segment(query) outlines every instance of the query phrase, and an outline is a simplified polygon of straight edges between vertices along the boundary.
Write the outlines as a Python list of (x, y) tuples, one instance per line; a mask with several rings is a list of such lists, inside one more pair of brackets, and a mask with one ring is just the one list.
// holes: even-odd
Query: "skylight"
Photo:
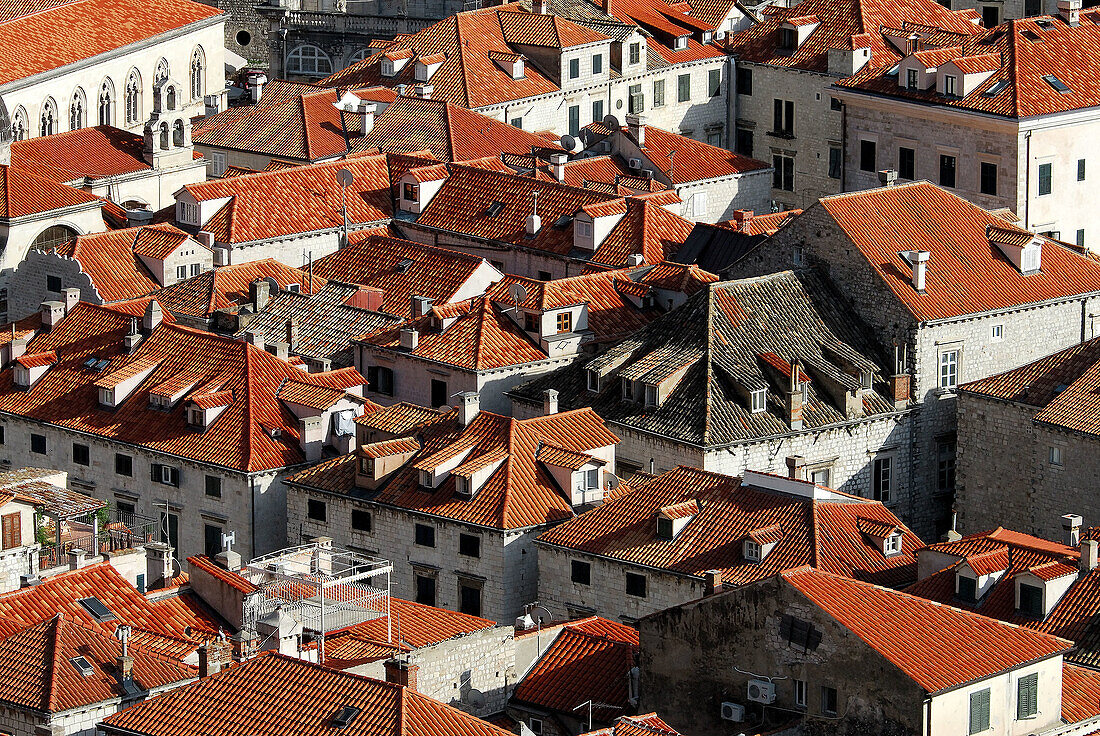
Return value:
[(352, 722), (361, 711), (361, 709), (355, 706), (347, 705), (340, 708), (333, 717), (331, 725), (335, 728), (345, 728), (352, 723)]
[(999, 80), (983, 93), (981, 94), (986, 97), (995, 97), (1009, 85), (1009, 80)]
[(1044, 75), (1042, 78), (1053, 88), (1060, 93), (1064, 94), (1071, 92), (1070, 87), (1053, 75)]
[(98, 598), (92, 597), (79, 599), (79, 603), (97, 622), (104, 622), (116, 619), (116, 617)]
[(70, 663), (85, 677), (89, 677), (94, 674), (94, 670), (90, 662), (84, 656), (81, 656), (70, 659)]
[(486, 213), (488, 217), (492, 218), (498, 216), (503, 210), (505, 206), (503, 202), (498, 201), (494, 201), (489, 207)]
[(99, 372), (106, 368), (110, 361), (107, 359), (92, 357), (86, 360), (82, 365), (87, 369)]

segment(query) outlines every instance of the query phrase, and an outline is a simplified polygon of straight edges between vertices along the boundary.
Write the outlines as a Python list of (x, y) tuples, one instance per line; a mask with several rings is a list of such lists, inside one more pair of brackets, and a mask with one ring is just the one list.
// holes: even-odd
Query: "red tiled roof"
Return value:
[[(1100, 291), (1100, 263), (1047, 239), (1042, 248), (1042, 271), (1025, 276), (987, 239), (987, 225), (1006, 226), (1005, 220), (926, 181), (914, 183), (822, 198), (819, 203), (853, 242), (884, 283), (915, 318), (922, 320), (942, 319)], [(910, 266), (900, 253), (913, 249), (931, 251), (923, 295), (912, 287)]]
[(591, 262), (614, 267), (625, 266), (629, 254), (641, 253), (645, 263), (652, 264), (670, 260), (678, 251), (687, 239), (696, 224), (668, 211), (657, 201), (632, 197), (627, 200), (630, 209), (591, 256)]
[(426, 736), (431, 733), (452, 736), (508, 736), (508, 732), (461, 711), (420, 694), (413, 689), (316, 665), (310, 662), (272, 653), (265, 653), (256, 658), (138, 704), (108, 718), (100, 727), (107, 733), (149, 736), (187, 736), (206, 732), (229, 736), (249, 736), (270, 731), (272, 724), (292, 724), (294, 736), (327, 736), (333, 732), (332, 718), (346, 705), (360, 710), (340, 733), (344, 736)]
[(429, 424), (438, 420), (453, 410), (447, 409), (432, 409), (405, 402), (400, 402), (357, 417), (355, 423), (370, 430), (375, 430), (389, 434), (398, 435), (404, 434), (424, 425)]
[[(712, 569), (722, 570), (724, 584), (740, 585), (771, 576), (783, 570), (810, 563), (830, 572), (890, 584), (904, 583), (915, 575), (915, 552), (921, 541), (879, 502), (847, 500), (840, 502), (815, 501), (741, 485), (741, 479), (682, 466), (664, 474), (632, 484), (630, 491), (605, 500), (604, 504), (540, 535), (538, 542), (697, 577)], [(673, 541), (658, 538), (655, 520), (657, 510), (687, 501), (696, 501), (701, 509)], [(888, 557), (857, 528), (859, 519), (871, 519), (898, 526), (902, 534), (902, 553)], [(760, 564), (742, 558), (741, 542), (752, 533), (781, 526), (783, 536)]]
[[(130, 643), (181, 659), (217, 633), (224, 624), (191, 593), (182, 593), (151, 600), (142, 595), (106, 561), (46, 578), (39, 585), (23, 588), (0, 596), (0, 617), (31, 625), (50, 619), (60, 613), (68, 620), (111, 636), (119, 623), (126, 623), (135, 629)], [(90, 597), (98, 598), (115, 616), (115, 620), (97, 622), (78, 601)]]
[[(257, 471), (284, 467), (305, 461), (298, 439), (298, 419), (275, 398), (275, 390), (286, 378), (322, 385), (326, 374), (308, 374), (247, 343), (165, 322), (151, 332), (131, 356), (121, 340), (130, 331), (131, 317), (118, 309), (99, 307), (81, 302), (51, 332), (37, 336), (27, 347), (32, 354), (60, 349), (60, 361), (28, 391), (14, 386), (10, 369), (0, 374), (0, 411), (132, 443), (154, 450), (244, 471)], [(170, 411), (149, 410), (146, 392), (139, 387), (122, 405), (109, 411), (100, 407), (94, 382), (100, 377), (83, 366), (92, 357), (110, 360), (109, 372), (135, 359), (150, 358), (161, 361), (145, 385), (155, 387), (179, 373), (198, 374), (221, 391), (232, 391), (233, 401), (204, 432), (187, 432), (183, 401)], [(264, 427), (282, 428), (281, 436), (273, 437)], [(56, 401), (57, 396), (65, 396), (65, 402)]]
[(1050, 561), (1028, 568), (1026, 572), (1044, 581), (1050, 581), (1070, 575), (1076, 575), (1078, 571), (1077, 566), (1059, 561)]
[[(536, 454), (540, 444), (551, 444), (585, 453), (619, 442), (592, 410), (588, 408), (522, 420), (481, 411), (467, 427), (460, 427), (452, 413), (419, 430), (423, 447), (411, 462), (396, 472), (372, 498), (372, 502), (499, 529), (514, 529), (536, 526), (572, 517), (572, 507), (549, 473), (537, 460)], [(471, 499), (456, 495), (454, 476), (447, 477), (436, 490), (429, 491), (419, 486), (419, 473), (414, 466), (433, 456), (451, 457), (468, 450), (467, 462), (486, 455), (506, 453), (503, 461)], [(293, 475), (288, 481), (309, 488), (316, 488), (335, 493), (353, 492), (356, 455), (340, 457)]]
[(611, 727), (589, 732), (581, 736), (683, 736), (655, 713), (633, 716), (620, 716)]
[(420, 449), (420, 444), (418, 440), (412, 437), (405, 437), (371, 443), (361, 446), (359, 452), (364, 456), (370, 458), (378, 458), (407, 453), (414, 453)]
[(532, 97), (558, 91), (558, 84), (532, 64), (525, 65), (525, 76), (515, 80), (488, 57), (490, 52), (513, 53), (509, 43), (551, 44), (555, 33), (562, 43), (591, 42), (608, 39), (603, 35), (554, 16), (534, 16), (510, 4), (455, 14), (415, 34), (396, 40), (389, 51), (378, 53), (327, 78), (324, 83), (340, 86), (362, 84), (395, 86), (399, 84), (416, 85), (414, 63), (408, 62), (393, 78), (382, 77), (380, 66), (382, 56), (393, 51), (412, 52), (418, 55), (447, 54), (447, 59), (431, 77), (432, 96), (465, 108), (474, 109), (512, 100)]
[(1100, 715), (1100, 671), (1065, 663), (1062, 672), (1062, 718), (1067, 723), (1074, 723)]
[[(647, 48), (653, 51), (668, 64), (674, 64), (723, 57), (723, 52), (713, 43), (701, 43), (703, 33), (715, 30), (712, 24), (689, 15), (690, 7), (687, 3), (676, 4), (660, 0), (608, 0), (606, 6), (608, 14), (625, 22), (639, 25), (648, 35)], [(673, 45), (674, 39), (688, 36), (686, 48), (676, 50)]]
[(540, 447), (536, 456), (540, 462), (558, 467), (576, 470), (588, 464), (592, 463), (601, 465), (605, 464), (603, 460), (598, 459), (588, 454), (547, 444)]
[(17, 358), (15, 362), (25, 368), (33, 368), (53, 365), (59, 360), (56, 351), (51, 350), (47, 351), (34, 353), (27, 353)]
[(104, 302), (116, 302), (149, 295), (160, 288), (160, 284), (141, 260), (135, 256), (135, 243), (141, 239), (144, 231), (167, 236), (166, 241), (178, 243), (187, 238), (187, 234), (167, 223), (80, 236), (57, 247), (56, 254), (78, 261), (81, 269), (91, 280), (95, 291)]
[(190, 568), (201, 570), (209, 575), (241, 592), (248, 594), (256, 592), (258, 587), (242, 576), (232, 571), (227, 570), (210, 558), (204, 555), (195, 555), (186, 559)]
[[(1017, 118), (1051, 114), (1100, 105), (1100, 87), (1094, 82), (1100, 70), (1100, 15), (1094, 10), (1081, 11), (1079, 26), (1070, 26), (1058, 16), (1034, 17), (1010, 21), (965, 40), (961, 48), (954, 52), (961, 70), (992, 71), (988, 78), (961, 97), (946, 97), (933, 90), (911, 90), (899, 86), (896, 75), (888, 74), (889, 67), (878, 62), (837, 84), (869, 93), (912, 100), (917, 102)], [(1068, 88), (1062, 93), (1043, 78), (1050, 74)]]
[(325, 665), (345, 669), (381, 658), (389, 658), (398, 653), (431, 646), (449, 639), (493, 627), (496, 623), (483, 618), (391, 597), (389, 601), (391, 615), (378, 617), (351, 627), (330, 633), (325, 640)]
[(804, 567), (781, 573), (783, 579), (889, 661), (928, 693), (935, 693), (1064, 652), (1072, 647), (1072, 642), (948, 606), (935, 604), (919, 597)]
[(533, 667), (516, 686), (513, 695), (515, 700), (547, 710), (572, 715), (576, 707), (589, 700), (595, 701), (593, 712), (595, 720), (606, 721), (629, 707), (628, 679), (639, 649), (638, 633), (635, 629), (612, 621), (593, 617), (565, 625)]
[(631, 274), (638, 284), (655, 288), (684, 294), (690, 296), (705, 288), (707, 284), (717, 282), (719, 277), (693, 264), (682, 264), (665, 261), (647, 268), (639, 275)]
[[(20, 166), (0, 166), (0, 218), (10, 219), (70, 208), (93, 205), (102, 206), (102, 200), (92, 194), (59, 183), (50, 178), (32, 172)], [(0, 30), (5, 26), (0, 24)]]
[[(230, 199), (228, 203), (204, 223), (202, 229), (212, 232), (218, 243), (236, 243), (334, 228), (342, 226), (341, 202), (342, 190), (346, 196), (348, 221), (353, 224), (380, 221), (392, 215), (388, 169), (385, 155), (372, 155), (325, 163), (306, 165), (188, 185), (183, 188), (198, 201)], [(337, 172), (345, 168), (353, 173), (353, 184), (343, 191), (337, 180)]]
[[(483, 371), (546, 360), (547, 356), (518, 325), (487, 297), (477, 297), (468, 301), (449, 306), (456, 312), (453, 322), (444, 329), (432, 329), (437, 317), (431, 314), (408, 321), (360, 339), (363, 344), (428, 360), (471, 371)], [(401, 348), (401, 330), (410, 328), (419, 330), (418, 346), (411, 351)]]
[[(959, 39), (981, 33), (982, 29), (960, 15), (952, 12), (932, 0), (805, 0), (792, 8), (770, 8), (762, 21), (729, 37), (727, 47), (739, 60), (819, 72), (828, 71), (828, 49), (851, 47), (851, 36), (867, 34), (872, 50), (871, 66), (894, 63), (901, 56), (883, 35), (883, 28), (906, 28), (910, 25), (929, 27), (956, 34)], [(779, 29), (783, 23), (812, 14), (821, 22), (793, 52), (780, 47)]]
[(1037, 409), (1032, 421), (1094, 435), (1100, 434), (1100, 402), (1097, 397), (1100, 386), (1100, 338), (1094, 338), (1015, 369), (963, 385), (960, 389), (967, 393), (1029, 405)]
[[(220, 10), (201, 3), (182, 0), (78, 0), (4, 21), (0, 26), (0, 85), (62, 67), (137, 43), (221, 14)], [(65, 29), (66, 33), (57, 33), (58, 29)]]
[(1007, 546), (976, 554), (967, 556), (959, 565), (965, 564), (970, 567), (976, 575), (987, 575), (1007, 570), (1012, 564)]
[(39, 176), (50, 178), (60, 183), (81, 180), (85, 177), (99, 179), (153, 169), (143, 158), (144, 138), (140, 135), (109, 126), (98, 126), (12, 142), (11, 158), (17, 167), (30, 170)]
[[(120, 685), (117, 658), (122, 655), (122, 644), (111, 635), (82, 625), (59, 614), (4, 637), (0, 642), (0, 700), (17, 708), (52, 714), (116, 700), (124, 695)], [(129, 646), (127, 653), (133, 660), (133, 678), (138, 687), (149, 690), (194, 679), (197, 673), (195, 668), (151, 653), (138, 646)], [(91, 674), (85, 674), (72, 661), (80, 657), (91, 666)]]
[(280, 289), (288, 289), (290, 285), (297, 284), (302, 293), (316, 293), (327, 281), (315, 273), (311, 283), (307, 270), (294, 268), (271, 258), (218, 267), (174, 284), (158, 292), (157, 299), (164, 309), (176, 314), (198, 317), (209, 317), (216, 311), (230, 309), (250, 302), (250, 283), (262, 279), (274, 279)]
[[(769, 163), (731, 152), (688, 137), (669, 132), (655, 126), (646, 126), (642, 151), (667, 177), (671, 171), (673, 185), (679, 185), (704, 180), (724, 178), (752, 171), (762, 170), (770, 167)], [(624, 127), (623, 131), (628, 134), (628, 128)]]

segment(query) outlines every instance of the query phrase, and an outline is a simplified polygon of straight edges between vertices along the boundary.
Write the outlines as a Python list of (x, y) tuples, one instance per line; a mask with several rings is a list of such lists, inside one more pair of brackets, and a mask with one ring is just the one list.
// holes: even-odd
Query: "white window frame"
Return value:
[(760, 413), (766, 411), (766, 389), (758, 389), (751, 392), (751, 413)]
[(953, 391), (959, 386), (959, 371), (961, 351), (958, 349), (951, 350), (944, 350), (940, 352), (938, 364), (938, 385), (941, 390), (948, 391)]
[(211, 163), (211, 174), (215, 177), (219, 177), (223, 175), (227, 168), (227, 157), (224, 152), (210, 151)]
[(762, 552), (761, 545), (753, 540), (749, 539), (744, 542), (744, 555), (747, 561), (758, 562), (762, 559), (761, 552)]
[(794, 679), (794, 700), (796, 707), (807, 707), (807, 684), (806, 680)]
[(1003, 323), (993, 324), (991, 328), (991, 341), (995, 342), (999, 342), (1003, 340), (1004, 332), (1004, 327)]
[(657, 406), (658, 402), (658, 393), (657, 386), (649, 384), (644, 384), (644, 402), (646, 406)]
[(1061, 447), (1051, 445), (1049, 448), (1048, 456), (1049, 464), (1056, 466), (1064, 466), (1064, 455)]
[(598, 393), (600, 388), (600, 376), (598, 372), (594, 370), (586, 370), (587, 378), (587, 389), (589, 392)]
[(636, 392), (635, 391), (634, 382), (631, 380), (623, 378), (622, 381), (622, 395), (624, 400), (630, 401), (634, 401)]
[(902, 548), (902, 539), (900, 533), (893, 533), (886, 537), (883, 542), (883, 553), (886, 557), (900, 553)]

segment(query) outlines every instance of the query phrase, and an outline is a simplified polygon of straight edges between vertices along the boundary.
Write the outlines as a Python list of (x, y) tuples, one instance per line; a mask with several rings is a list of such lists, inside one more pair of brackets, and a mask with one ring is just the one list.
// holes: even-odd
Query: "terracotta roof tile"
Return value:
[[(1025, 276), (988, 239), (986, 229), (990, 223), (1005, 228), (1005, 220), (926, 181), (822, 198), (820, 204), (847, 235), (897, 298), (918, 320), (932, 320), (1009, 308), (1014, 306), (1100, 291), (1100, 262), (1047, 239), (1042, 246), (1042, 271)], [(916, 248), (930, 251), (924, 294), (912, 288), (910, 266), (900, 253)]]
[[(573, 516), (572, 506), (551, 476), (538, 462), (536, 456), (540, 444), (552, 444), (581, 452), (587, 452), (618, 443), (618, 438), (607, 430), (599, 417), (590, 408), (521, 420), (481, 411), (467, 428), (459, 425), (452, 413), (421, 427), (418, 435), (424, 446), (411, 462), (396, 472), (368, 499), (372, 502), (499, 529), (527, 528)], [(433, 455), (452, 457), (468, 450), (467, 462), (482, 456), (508, 454), (502, 463), (470, 498), (456, 495), (454, 476), (447, 477), (437, 489), (427, 491), (419, 485), (419, 473), (415, 466)], [(287, 481), (308, 489), (315, 488), (339, 494), (355, 492), (354, 479), (356, 456), (352, 454), (337, 458), (291, 476)]]
[(1074, 723), (1098, 716), (1100, 716), (1100, 671), (1065, 663), (1062, 672), (1062, 718), (1067, 723)]
[(274, 259), (269, 258), (218, 267), (174, 284), (158, 292), (157, 299), (163, 308), (175, 314), (207, 318), (217, 311), (228, 309), (250, 303), (250, 284), (257, 280), (272, 278), (280, 289), (287, 289), (296, 284), (302, 293), (314, 293), (323, 287), (326, 280), (315, 273), (311, 284), (308, 271), (288, 266)]
[(30, 170), (39, 176), (50, 178), (60, 183), (81, 181), (85, 177), (99, 179), (152, 170), (151, 166), (143, 158), (144, 138), (140, 135), (109, 126), (98, 126), (12, 142), (12, 159), (16, 166)]
[[(697, 577), (712, 569), (722, 570), (724, 584), (735, 586), (769, 577), (780, 571), (811, 563), (833, 573), (890, 584), (904, 583), (915, 575), (915, 552), (921, 541), (880, 503), (850, 499), (836, 502), (814, 501), (742, 485), (741, 479), (682, 466), (672, 471), (638, 483), (599, 506), (540, 535), (538, 542)], [(700, 509), (691, 522), (671, 541), (658, 538), (655, 516), (659, 510), (687, 502), (696, 502)], [(857, 528), (861, 517), (899, 526), (902, 533), (902, 553), (888, 557)], [(741, 542), (755, 532), (777, 545), (759, 564), (742, 558)]]
[(250, 594), (257, 591), (258, 587), (242, 576), (232, 571), (227, 570), (210, 558), (204, 555), (198, 555), (187, 558), (189, 568), (201, 570), (209, 575), (243, 593)]
[(782, 573), (783, 579), (883, 656), (928, 693), (935, 693), (1002, 672), (1036, 660), (1066, 652), (1073, 644), (1060, 638), (1018, 627), (963, 610), (933, 603), (919, 597), (804, 567)]
[(186, 736), (199, 732), (216, 732), (225, 736), (248, 736), (268, 730), (273, 723), (292, 723), (296, 736), (325, 736), (333, 732), (332, 719), (346, 705), (359, 711), (340, 732), (348, 736), (373, 736), (384, 733), (394, 736), (416, 736), (445, 733), (451, 736), (506, 736), (508, 732), (408, 688), (328, 668), (280, 654), (265, 653), (254, 659), (110, 716), (100, 727), (108, 733), (140, 734), (144, 736)]
[(518, 683), (512, 697), (517, 701), (553, 712), (572, 714), (577, 706), (591, 699), (597, 703), (593, 710), (593, 719), (605, 722), (629, 707), (628, 679), (639, 649), (638, 633), (635, 629), (609, 620), (592, 618), (566, 624), (531, 669)]
[(581, 736), (683, 736), (655, 713), (633, 716), (620, 716), (611, 727), (589, 732)]
[[(101, 200), (92, 194), (59, 183), (45, 176), (41, 176), (19, 166), (0, 166), (0, 218), (11, 219), (76, 207), (87, 208), (94, 206), (102, 207)], [(0, 24), (0, 29), (4, 28), (4, 24)]]
[(122, 301), (149, 295), (160, 288), (160, 284), (144, 262), (136, 256), (136, 246), (139, 241), (145, 244), (159, 243), (169, 245), (173, 243), (177, 246), (186, 240), (189, 236), (172, 225), (165, 223), (136, 228), (130, 228), (80, 236), (56, 248), (57, 255), (78, 261), (82, 271), (91, 279), (93, 288), (104, 302)]
[[(203, 4), (186, 0), (78, 0), (6, 20), (0, 24), (0, 85), (62, 67), (159, 36), (170, 31), (220, 15), (221, 11)], [(68, 33), (56, 33), (59, 28), (69, 29)]]
[(437, 410), (404, 402), (400, 402), (357, 417), (354, 423), (369, 430), (374, 430), (397, 436), (410, 432), (422, 426), (436, 421), (450, 412), (449, 409)]

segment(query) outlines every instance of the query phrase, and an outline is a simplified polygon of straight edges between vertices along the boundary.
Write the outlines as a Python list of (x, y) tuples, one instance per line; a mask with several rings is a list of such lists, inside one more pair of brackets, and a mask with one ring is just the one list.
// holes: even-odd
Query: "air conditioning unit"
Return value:
[(739, 722), (744, 721), (745, 710), (742, 704), (730, 702), (723, 702), (721, 705), (721, 718), (728, 721)]
[(630, 168), (635, 170), (640, 169), (642, 163), (640, 159), (636, 158), (630, 158), (628, 163)]
[(747, 697), (749, 701), (769, 704), (775, 702), (775, 687), (773, 683), (766, 681), (753, 679), (748, 682), (747, 689)]

